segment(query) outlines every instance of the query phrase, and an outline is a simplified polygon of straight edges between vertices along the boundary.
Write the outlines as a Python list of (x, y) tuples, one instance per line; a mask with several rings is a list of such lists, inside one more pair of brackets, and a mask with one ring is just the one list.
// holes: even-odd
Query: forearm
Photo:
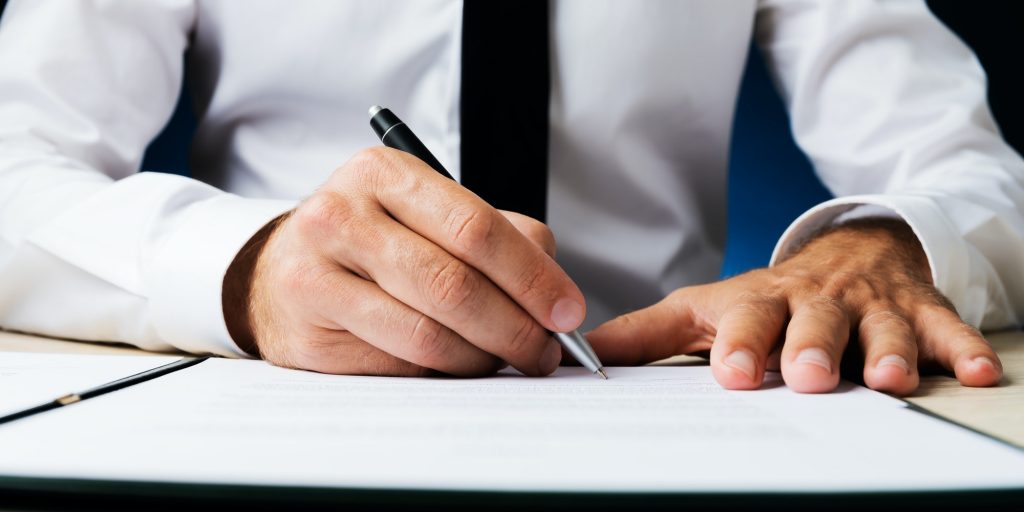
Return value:
[(249, 236), (291, 204), (244, 200), (185, 177), (138, 172), (139, 162), (148, 142), (158, 132), (174, 107), (182, 77), (182, 59), (195, 16), (190, 2), (69, 2), (22, 1), (9, 4), (0, 27), (0, 176), (0, 327), (76, 339), (126, 342), (147, 348), (238, 354), (222, 324), (221, 286), (226, 265)]
[[(236, 197), (189, 179), (170, 175), (145, 173), (95, 187), (88, 194), (65, 197), (57, 190), (38, 194), (36, 204), (46, 205), (47, 218), (32, 223), (33, 212), (16, 208), (17, 200), (5, 203), (4, 222), (0, 230), (0, 327), (74, 339), (126, 342), (148, 349), (239, 354), (223, 326), (221, 290), (224, 273), (237, 252), (253, 232), (293, 205), (289, 202), (248, 200)], [(46, 174), (41, 168), (31, 175), (37, 179)], [(0, 173), (0, 190), (9, 182)]]

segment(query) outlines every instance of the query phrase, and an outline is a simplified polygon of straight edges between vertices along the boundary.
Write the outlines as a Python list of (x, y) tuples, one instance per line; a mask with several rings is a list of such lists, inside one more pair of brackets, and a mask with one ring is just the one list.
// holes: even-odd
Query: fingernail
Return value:
[(568, 332), (577, 328), (583, 321), (583, 306), (574, 300), (566, 298), (558, 301), (553, 308), (551, 315), (552, 321), (559, 332)]
[(817, 348), (809, 348), (801, 351), (795, 360), (795, 362), (805, 364), (812, 364), (820, 367), (824, 369), (829, 373), (832, 373), (832, 362), (830, 357), (823, 349)]
[(885, 366), (894, 366), (901, 369), (908, 374), (910, 373), (910, 368), (908, 363), (904, 357), (894, 354), (890, 354), (879, 359), (876, 365), (877, 368), (881, 368)]
[(754, 357), (751, 353), (745, 350), (737, 350), (723, 358), (723, 362), (728, 366), (745, 374), (752, 380), (755, 378), (756, 364)]
[(980, 366), (987, 366), (995, 370), (997, 367), (994, 361), (989, 358), (982, 356), (976, 357), (971, 360), (973, 364)]
[(561, 360), (562, 355), (560, 345), (552, 339), (550, 340), (541, 357), (539, 364), (539, 370), (542, 375), (546, 375), (550, 374), (556, 370)]

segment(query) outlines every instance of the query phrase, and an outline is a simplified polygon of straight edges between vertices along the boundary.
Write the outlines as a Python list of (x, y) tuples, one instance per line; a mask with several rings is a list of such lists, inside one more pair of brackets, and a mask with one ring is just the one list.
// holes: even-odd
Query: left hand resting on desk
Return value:
[(791, 257), (772, 268), (759, 269), (716, 283), (679, 289), (655, 305), (611, 320), (586, 335), (606, 365), (638, 365), (680, 354), (709, 352), (712, 370), (719, 383), (730, 389), (758, 389), (766, 369), (781, 369), (784, 380), (794, 390), (811, 393), (832, 391), (838, 384), (840, 359), (851, 339), (858, 343), (863, 355), (863, 378), (867, 387), (900, 395), (909, 394), (919, 385), (918, 367), (935, 363), (953, 372), (962, 385), (989, 386), (999, 383), (1002, 372), (998, 357), (976, 329), (962, 322), (949, 301), (934, 288), (926, 256), (907, 224), (894, 219), (861, 219), (833, 229), (811, 240)]

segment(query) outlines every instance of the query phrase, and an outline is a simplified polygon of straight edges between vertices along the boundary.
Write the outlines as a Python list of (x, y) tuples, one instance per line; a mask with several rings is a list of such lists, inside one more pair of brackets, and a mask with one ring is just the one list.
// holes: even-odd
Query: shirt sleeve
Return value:
[(837, 198), (816, 206), (791, 223), (774, 250), (772, 265), (789, 254), (804, 238), (844, 215), (857, 216), (864, 204), (896, 213), (913, 229), (927, 255), (936, 287), (952, 301), (964, 321), (987, 330), (1019, 325), (1024, 311), (1024, 161), (1002, 139), (986, 103), (986, 77), (972, 52), (930, 12), (922, 1), (840, 0), (826, 2), (771, 0), (759, 4), (756, 37), (788, 106), (795, 139), (813, 163), (820, 177)]
[(194, 7), (189, 0), (152, 0), (136, 2), (31, 0), (10, 2), (0, 25), (0, 328), (74, 339), (129, 343), (146, 349), (163, 350), (174, 348), (192, 352), (244, 356), (228, 335), (224, 322), (221, 293), (223, 275), (240, 247), (264, 224), (293, 206), (290, 202), (244, 199), (184, 177), (138, 171), (145, 147), (170, 117), (182, 78), (183, 56), (194, 20)]

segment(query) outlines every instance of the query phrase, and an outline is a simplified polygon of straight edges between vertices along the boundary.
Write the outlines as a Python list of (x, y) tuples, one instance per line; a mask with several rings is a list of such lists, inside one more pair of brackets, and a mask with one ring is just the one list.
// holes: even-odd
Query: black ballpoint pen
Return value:
[[(369, 109), (370, 125), (385, 146), (404, 151), (417, 157), (441, 174), (454, 181), (454, 178), (418, 138), (407, 125), (388, 109), (378, 106), (374, 106)], [(599, 359), (588, 342), (579, 332), (575, 330), (567, 333), (552, 333), (558, 342), (572, 354), (574, 358), (590, 371), (605, 379), (608, 378)]]
[(81, 392), (67, 394), (48, 402), (0, 416), (0, 424), (6, 423), (55, 409), (63, 407), (154, 379), (195, 365), (205, 361), (209, 357), (188, 357), (104, 384), (89, 389)]

